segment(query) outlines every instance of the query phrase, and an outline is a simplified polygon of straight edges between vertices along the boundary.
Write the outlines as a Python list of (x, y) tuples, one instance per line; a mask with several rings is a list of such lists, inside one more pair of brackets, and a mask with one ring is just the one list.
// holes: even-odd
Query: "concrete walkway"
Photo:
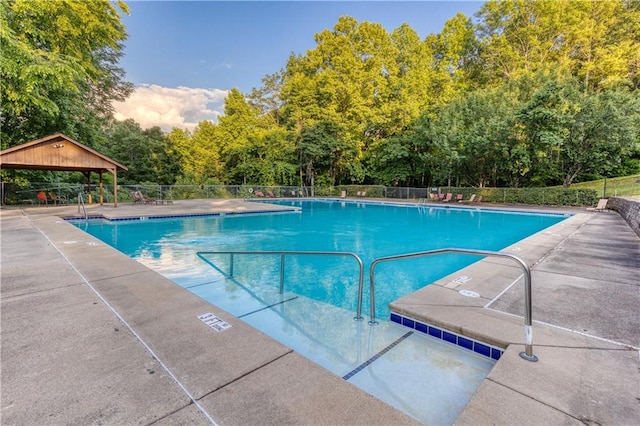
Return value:
[[(415, 424), (412, 420), (231, 316), (59, 218), (77, 213), (75, 206), (0, 210), (1, 263), (2, 424), (218, 424), (225, 425), (338, 424)], [(396, 311), (508, 349), (456, 422), (462, 424), (636, 424), (640, 418), (640, 315), (640, 240), (617, 213), (580, 213), (507, 249), (533, 265), (534, 299), (534, 351), (540, 360), (533, 364), (517, 356), (523, 348), (521, 281), (518, 268), (503, 261), (486, 259), (392, 304)], [(237, 201), (201, 200), (177, 202), (173, 205), (122, 205), (118, 208), (91, 206), (88, 214), (133, 217), (220, 212), (234, 213), (281, 208), (262, 204)], [(233, 326), (218, 334), (196, 317), (210, 312)], [(474, 278), (461, 286), (451, 284), (461, 274)], [(480, 298), (461, 297), (458, 289), (474, 290)]]

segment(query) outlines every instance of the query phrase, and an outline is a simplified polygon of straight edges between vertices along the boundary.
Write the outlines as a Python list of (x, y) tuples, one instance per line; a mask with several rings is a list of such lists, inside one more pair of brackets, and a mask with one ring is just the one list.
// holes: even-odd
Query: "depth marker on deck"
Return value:
[(224, 331), (232, 326), (226, 322), (215, 315), (211, 313), (206, 313), (196, 317), (199, 319), (217, 332)]

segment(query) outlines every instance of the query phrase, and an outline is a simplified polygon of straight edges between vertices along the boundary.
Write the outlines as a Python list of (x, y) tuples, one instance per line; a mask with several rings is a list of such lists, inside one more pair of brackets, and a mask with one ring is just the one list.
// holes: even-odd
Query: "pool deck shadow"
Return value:
[[(415, 424), (415, 421), (158, 274), (59, 218), (78, 214), (76, 206), (0, 210), (2, 271), (1, 277), (2, 424), (213, 424), (229, 425), (336, 424)], [(589, 213), (570, 208), (574, 216), (505, 249), (533, 266), (534, 352), (540, 361), (533, 363), (518, 357), (524, 342), (521, 270), (507, 260), (486, 258), (392, 304), (393, 311), (507, 349), (455, 423), (461, 424), (634, 424), (640, 417), (640, 287), (640, 240), (617, 213)], [(237, 200), (186, 200), (167, 205), (88, 206), (88, 214), (118, 217), (250, 212), (283, 208)], [(209, 311), (232, 326), (218, 333), (196, 317)], [(476, 299), (459, 295), (462, 288), (480, 294)], [(453, 280), (462, 274), (472, 279), (458, 286)]]

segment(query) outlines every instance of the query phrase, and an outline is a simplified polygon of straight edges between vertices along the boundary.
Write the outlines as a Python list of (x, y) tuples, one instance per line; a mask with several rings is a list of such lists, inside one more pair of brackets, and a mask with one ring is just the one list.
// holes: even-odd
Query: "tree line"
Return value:
[(111, 101), (124, 99), (132, 90), (118, 64), (126, 34), (115, 6), (126, 13), (126, 4), (92, 1), (92, 8), (75, 1), (41, 2), (2, 0), (2, 47), (2, 144), (15, 144), (60, 131), (85, 142), (130, 168), (124, 183), (196, 184), (309, 185), (380, 184), (391, 186), (532, 186), (565, 185), (598, 177), (613, 177), (640, 172), (640, 1), (545, 1), (537, 0), (487, 1), (473, 18), (460, 13), (448, 20), (440, 33), (421, 38), (407, 23), (390, 32), (379, 24), (344, 16), (331, 28), (315, 34), (315, 47), (302, 54), (292, 54), (281, 70), (263, 78), (261, 86), (246, 94), (232, 88), (225, 101), (223, 114), (216, 123), (204, 120), (192, 131), (175, 128), (165, 135), (159, 128), (143, 129), (133, 120), (113, 121)]

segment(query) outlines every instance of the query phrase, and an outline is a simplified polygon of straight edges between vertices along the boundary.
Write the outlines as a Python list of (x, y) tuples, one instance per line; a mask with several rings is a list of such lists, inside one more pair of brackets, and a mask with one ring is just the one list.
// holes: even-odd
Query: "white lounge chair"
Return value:
[(606, 206), (607, 206), (608, 199), (604, 198), (603, 199), (599, 199), (598, 203), (596, 207), (588, 208), (586, 209), (589, 211), (596, 211), (601, 212), (605, 210), (606, 209), (608, 210)]

